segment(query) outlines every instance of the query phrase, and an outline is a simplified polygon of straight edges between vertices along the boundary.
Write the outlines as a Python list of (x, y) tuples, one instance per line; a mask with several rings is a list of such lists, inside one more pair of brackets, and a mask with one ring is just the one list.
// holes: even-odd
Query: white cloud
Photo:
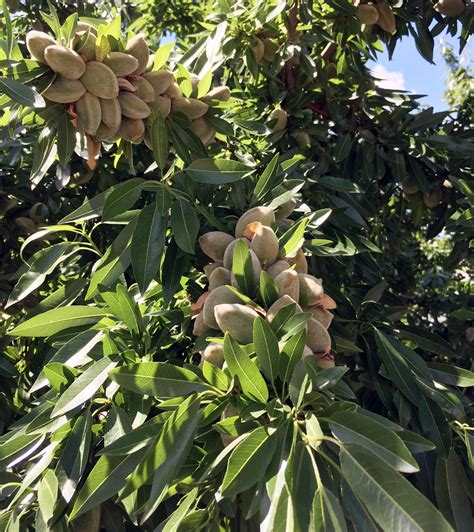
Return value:
[(379, 80), (378, 82), (376, 79), (376, 84), (381, 88), (393, 90), (406, 90), (405, 80), (404, 76), (402, 72), (396, 72), (387, 70), (383, 65), (377, 64), (371, 69), (373, 76)]

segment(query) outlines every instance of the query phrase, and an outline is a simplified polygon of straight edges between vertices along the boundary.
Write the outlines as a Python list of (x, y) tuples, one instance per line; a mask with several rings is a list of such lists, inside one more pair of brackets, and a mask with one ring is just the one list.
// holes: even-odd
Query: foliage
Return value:
[[(7, 530), (88, 528), (162, 530), (337, 530), (356, 529), (471, 530), (473, 450), (472, 417), (472, 315), (467, 262), (472, 233), (472, 102), (450, 96), (451, 111), (439, 113), (419, 107), (418, 96), (379, 88), (366, 64), (385, 47), (394, 55), (399, 39), (411, 34), (422, 57), (432, 62), (434, 37), (447, 31), (464, 47), (472, 27), (472, 5), (459, 18), (440, 15), (431, 1), (389, 2), (397, 28), (392, 34), (377, 25), (360, 25), (355, 5), (347, 1), (107, 2), (95, 2), (4, 2), (0, 65), (1, 197), (3, 355), (0, 365), (2, 435), (0, 439), (1, 528)], [(87, 165), (86, 140), (81, 135), (67, 159), (59, 161), (55, 147), (63, 142), (41, 100), (44, 67), (28, 58), (24, 38), (30, 28), (49, 30), (47, 12), (55, 29), (78, 16), (100, 24), (118, 16), (130, 32), (143, 32), (162, 65), (174, 72), (183, 91), (194, 74), (207, 83), (230, 86), (232, 95), (209, 120), (217, 139), (207, 147), (196, 141), (189, 122), (175, 113), (156, 130), (153, 145), (104, 142), (94, 172)], [(208, 282), (202, 272), (208, 261), (195, 241), (212, 230), (233, 233), (238, 218), (253, 207), (266, 205), (276, 210), (296, 198), (290, 233), (277, 232), (285, 252), (297, 242), (307, 257), (310, 273), (323, 280), (326, 293), (338, 304), (329, 331), (337, 366), (322, 370), (313, 356), (302, 358), (305, 322), (273, 329), (263, 320), (255, 320), (252, 343), (241, 345), (227, 333), (193, 335), (193, 315)], [(223, 345), (225, 367), (198, 362), (209, 341)], [(177, 33), (176, 46), (159, 46), (165, 32)], [(469, 82), (470, 72), (455, 68), (458, 84)], [(286, 112), (284, 127), (276, 126), (275, 109)], [(233, 276), (246, 280), (245, 259)], [(244, 304), (255, 305), (248, 294), (240, 294)], [(268, 44), (263, 58), (260, 43)]]

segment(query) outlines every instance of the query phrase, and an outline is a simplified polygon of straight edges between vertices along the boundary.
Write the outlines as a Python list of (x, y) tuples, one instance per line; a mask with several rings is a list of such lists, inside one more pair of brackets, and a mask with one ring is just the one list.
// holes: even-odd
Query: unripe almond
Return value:
[(391, 34), (396, 33), (396, 21), (390, 6), (385, 0), (381, 0), (383, 1), (377, 3), (375, 7), (378, 12), (378, 19), (376, 23), (379, 26), (385, 31)]
[(257, 37), (256, 37), (254, 41), (250, 47), (255, 57), (256, 62), (259, 63), (263, 58), (265, 50), (264, 44), (262, 40)]
[(294, 304), (296, 305), (296, 310), (295, 308), (296, 313), (301, 313), (302, 309), (298, 303), (288, 295), (284, 295), (276, 300), (270, 307), (267, 312), (266, 316), (266, 320), (271, 323), (280, 309), (286, 306)]
[(152, 86), (155, 92), (155, 96), (158, 96), (164, 93), (170, 86), (174, 80), (174, 75), (170, 72), (166, 70), (158, 70), (143, 74), (143, 78), (147, 80)]
[(449, 17), (458, 17), (463, 13), (466, 8), (466, 6), (462, 0), (440, 0), (435, 4), (434, 8), (436, 11)]
[(224, 352), (223, 345), (215, 343), (210, 343), (205, 349), (202, 353), (200, 362), (199, 367), (201, 367), (205, 361), (218, 367), (222, 368), (224, 361)]
[(275, 58), (279, 47), (278, 43), (273, 39), (269, 38), (264, 38), (266, 39), (263, 39), (264, 48), (264, 52), (263, 57), (266, 61), (272, 62)]
[(442, 198), (442, 192), (440, 189), (436, 189), (427, 194), (423, 195), (423, 200), (426, 206), (430, 208), (434, 208), (435, 207), (441, 202)]
[(269, 265), (273, 264), (277, 260), (279, 249), (279, 244), (278, 239), (271, 227), (261, 225), (256, 231), (250, 245), (250, 249), (254, 251), (262, 264)]
[(402, 182), (402, 187), (404, 192), (408, 194), (414, 194), (420, 191), (420, 189), (418, 185), (413, 179), (409, 178), (406, 179), (406, 180)]
[(75, 51), (60, 45), (51, 45), (46, 48), (44, 54), (45, 60), (52, 70), (67, 79), (74, 80), (81, 78), (85, 71), (86, 65), (82, 58)]
[(171, 98), (167, 96), (156, 96), (154, 102), (150, 103), (150, 106), (153, 110), (157, 109), (159, 110), (163, 118), (167, 118), (171, 111)]
[(202, 235), (199, 239), (199, 245), (204, 253), (215, 261), (221, 262), (224, 258), (224, 254), (228, 245), (236, 239), (230, 235), (221, 231), (213, 231)]
[(212, 291), (220, 286), (231, 285), (231, 274), (230, 270), (228, 270), (222, 267), (218, 267), (214, 269), (209, 277), (209, 291)]
[(301, 249), (299, 249), (296, 254), (296, 256), (294, 260), (295, 269), (298, 273), (302, 273), (307, 274), (308, 272), (308, 265), (306, 257)]
[(135, 85), (130, 81), (126, 78), (117, 78), (118, 85), (119, 87), (119, 91), (125, 91), (135, 93), (137, 92), (137, 89)]
[(173, 100), (174, 99), (178, 98), (183, 96), (182, 92), (177, 83), (173, 81), (169, 86), (164, 93), (166, 95)]
[(91, 61), (86, 64), (85, 71), (81, 79), (81, 81), (89, 92), (100, 98), (107, 99), (117, 98), (119, 92), (119, 88), (117, 78), (111, 69), (104, 64), (96, 61)]
[(307, 323), (307, 331), (306, 342), (313, 352), (317, 353), (324, 352), (328, 352), (331, 347), (331, 340), (329, 334), (324, 326), (319, 322), (312, 317)]
[(325, 309), (321, 305), (316, 307), (309, 307), (305, 310), (312, 313), (313, 318), (320, 322), (327, 330), (331, 323), (334, 316), (332, 313)]
[(123, 117), (121, 125), (118, 132), (118, 136), (126, 141), (133, 143), (140, 143), (145, 133), (145, 125), (142, 119), (135, 119)]
[(107, 56), (102, 62), (109, 67), (114, 73), (118, 77), (127, 76), (138, 69), (138, 60), (132, 55), (128, 53), (118, 52), (110, 52)]
[(58, 103), (72, 103), (80, 99), (86, 92), (85, 86), (78, 80), (71, 80), (63, 78), (59, 78), (50, 85), (42, 94), (48, 100)]
[(328, 310), (335, 309), (337, 308), (337, 304), (335, 300), (327, 294), (325, 293), (322, 298), (321, 305), (324, 309)]
[(356, 7), (356, 15), (358, 19), (362, 24), (370, 25), (376, 23), (379, 17), (379, 14), (375, 6), (371, 3), (367, 4), (362, 4)]
[(230, 99), (231, 93), (229, 87), (225, 86), (219, 86), (210, 90), (206, 95), (201, 98), (202, 101), (208, 103), (213, 100), (221, 101), (226, 102)]
[(300, 301), (302, 300), (306, 301), (307, 306), (316, 306), (320, 304), (322, 300), (324, 292), (322, 285), (314, 276), (302, 273), (299, 273), (300, 289)]
[(294, 210), (297, 204), (296, 200), (292, 198), (288, 201), (282, 205), (276, 210), (275, 215), (276, 220), (282, 220), (288, 218), (288, 217)]
[(240, 298), (225, 286), (221, 286), (210, 292), (204, 304), (203, 311), (203, 320), (206, 326), (215, 329), (219, 329), (219, 327), (214, 314), (214, 310), (217, 305), (238, 303), (241, 302)]
[(214, 310), (215, 318), (219, 328), (223, 333), (228, 332), (234, 339), (240, 343), (245, 344), (251, 343), (253, 339), (253, 322), (258, 317), (258, 313), (253, 309), (242, 304), (234, 303), (236, 304), (220, 304), (215, 306)]
[(335, 360), (333, 355), (329, 353), (323, 353), (325, 354), (320, 354), (316, 355), (316, 360), (317, 366), (321, 369), (327, 369), (335, 367)]
[(209, 280), (210, 276), (215, 269), (223, 266), (222, 262), (214, 262), (203, 267), (204, 273)]
[(239, 219), (236, 225), (235, 232), (235, 236), (240, 239), (244, 234), (247, 225), (253, 222), (259, 222), (265, 226), (271, 226), (271, 224), (275, 222), (275, 215), (273, 209), (269, 207), (254, 207), (243, 214)]
[(117, 97), (112, 99), (100, 99), (101, 111), (102, 122), (112, 130), (117, 130), (120, 126), (122, 119), (121, 112), (121, 108)]
[(191, 120), (197, 119), (205, 115), (209, 108), (209, 107), (206, 103), (196, 99), (192, 98), (178, 97), (172, 100), (172, 112), (181, 112), (187, 116)]
[(152, 85), (144, 78), (140, 78), (140, 79), (133, 81), (132, 84), (136, 89), (136, 93), (139, 98), (144, 101), (149, 103), (155, 101), (155, 92)]
[(204, 118), (199, 118), (191, 121), (191, 128), (194, 133), (200, 138), (204, 145), (208, 144), (214, 139), (215, 131), (208, 123)]
[(299, 280), (298, 273), (294, 270), (290, 269), (286, 269), (279, 274), (275, 279), (276, 284), (278, 289), (278, 293), (280, 297), (287, 295), (297, 302), (299, 299)]
[(15, 224), (22, 230), (26, 233), (32, 233), (36, 232), (37, 228), (37, 226), (35, 222), (29, 218), (25, 217), (19, 217), (15, 218)]
[(118, 97), (118, 99), (121, 109), (122, 115), (129, 118), (138, 119), (144, 119), (151, 115), (151, 111), (147, 104), (134, 94), (129, 92), (121, 92)]
[(274, 109), (270, 115), (270, 120), (275, 122), (272, 128), (272, 132), (278, 132), (283, 130), (286, 128), (288, 119), (286, 111), (283, 109)]
[(93, 138), (98, 141), (114, 141), (119, 138), (118, 133), (120, 127), (120, 123), (117, 128), (112, 128), (108, 126), (103, 122), (101, 122)]
[(138, 66), (133, 73), (140, 74), (144, 71), (147, 66), (149, 59), (149, 49), (147, 43), (142, 35), (137, 35), (128, 41), (125, 50), (126, 53), (131, 55), (136, 58), (138, 62)]
[(274, 279), (282, 272), (290, 268), (290, 265), (288, 261), (284, 260), (278, 260), (266, 269), (267, 273)]
[(306, 345), (305, 345), (303, 350), (302, 357), (305, 357), (314, 355), (314, 354), (310, 347)]
[(223, 264), (225, 268), (230, 270), (232, 269), (233, 259), (233, 251), (235, 246), (239, 240), (244, 242), (247, 246), (248, 247), (250, 247), (250, 244), (248, 240), (244, 238), (238, 238), (240, 239), (236, 239), (229, 244), (225, 250), (223, 260)]
[(75, 109), (78, 116), (78, 129), (83, 132), (93, 135), (97, 132), (101, 122), (101, 105), (99, 99), (87, 91), (76, 103)]
[(196, 317), (193, 327), (193, 335), (198, 336), (204, 332), (207, 328), (203, 320), (203, 312), (201, 311)]
[(26, 45), (30, 54), (32, 58), (40, 62), (45, 63), (45, 51), (47, 47), (57, 44), (53, 37), (44, 32), (40, 31), (32, 30), (27, 33), (26, 40)]
[(325, 70), (326, 75), (327, 79), (332, 79), (337, 77), (337, 68), (335, 64), (331, 62), (326, 65)]

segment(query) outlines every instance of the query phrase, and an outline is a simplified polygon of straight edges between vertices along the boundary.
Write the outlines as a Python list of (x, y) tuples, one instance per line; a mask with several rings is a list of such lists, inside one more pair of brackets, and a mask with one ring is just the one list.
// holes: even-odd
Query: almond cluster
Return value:
[[(40, 31), (31, 31), (27, 34), (26, 43), (32, 58), (49, 66), (56, 74), (55, 80), (42, 94), (47, 100), (68, 106), (68, 110), (75, 119), (73, 123), (80, 132), (88, 135), (96, 142), (123, 140), (137, 144), (145, 139), (147, 126), (151, 125), (155, 112), (160, 112), (164, 119), (173, 111), (183, 112), (191, 121), (192, 129), (205, 145), (213, 141), (215, 132), (204, 118), (209, 109), (210, 100), (228, 101), (230, 94), (228, 87), (217, 87), (200, 99), (184, 97), (173, 73), (166, 70), (149, 71), (150, 57), (149, 48), (143, 36), (138, 35), (128, 40), (123, 49), (109, 52), (105, 57), (100, 58), (97, 46), (97, 29), (90, 24), (78, 22), (74, 37), (67, 46), (57, 43), (52, 36)], [(199, 79), (194, 75), (193, 86), (195, 92)]]
[[(253, 321), (260, 315), (271, 323), (279, 310), (288, 305), (296, 305), (296, 313), (307, 312), (313, 314), (306, 326), (306, 345), (302, 356), (316, 356), (318, 365), (323, 368), (333, 367), (335, 363), (331, 350), (331, 339), (327, 330), (334, 316), (330, 311), (336, 307), (335, 301), (324, 292), (322, 280), (308, 274), (308, 266), (306, 257), (300, 248), (292, 257), (282, 256), (278, 238), (273, 228), (280, 224), (286, 227), (294, 222), (287, 219), (295, 207), (296, 202), (292, 200), (275, 211), (269, 207), (255, 207), (244, 213), (238, 220), (234, 236), (220, 231), (209, 232), (199, 238), (201, 250), (214, 261), (203, 268), (208, 280), (208, 289), (191, 308), (196, 317), (193, 331), (197, 336), (206, 332), (209, 336), (227, 332), (237, 341), (242, 344), (252, 343)], [(240, 240), (248, 247), (252, 263), (254, 279), (258, 291), (262, 278), (261, 274), (264, 270), (273, 280), (279, 295), (272, 304), (261, 312), (254, 307), (245, 303), (229, 286), (238, 287), (233, 270), (234, 248)], [(220, 366), (224, 363), (222, 344), (210, 343), (202, 353), (202, 359)]]

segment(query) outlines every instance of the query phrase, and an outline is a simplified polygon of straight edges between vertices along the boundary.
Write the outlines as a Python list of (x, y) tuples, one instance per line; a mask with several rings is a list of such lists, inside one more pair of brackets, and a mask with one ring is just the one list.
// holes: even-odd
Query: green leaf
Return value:
[(150, 129), (151, 143), (154, 157), (158, 167), (162, 170), (165, 168), (169, 153), (169, 143), (167, 130), (165, 120), (159, 110), (156, 111), (154, 115), (153, 123)]
[(76, 130), (71, 122), (72, 118), (67, 112), (63, 112), (60, 117), (58, 124), (57, 151), (60, 164), (64, 167), (66, 167), (74, 151), (76, 143)]
[(131, 454), (149, 445), (156, 437), (160, 432), (166, 420), (171, 414), (171, 412), (164, 412), (155, 416), (136, 429), (120, 437), (104, 447), (98, 454), (102, 454), (120, 456)]
[(0, 445), (0, 467), (2, 470), (13, 466), (11, 465), (25, 459), (37, 449), (44, 439), (45, 436), (33, 434), (22, 434), (17, 436), (12, 437)]
[(166, 251), (161, 271), (163, 290), (163, 297), (165, 304), (169, 304), (174, 295), (180, 288), (182, 274), (185, 266), (185, 259), (181, 252), (177, 246), (174, 239), (172, 239)]
[(298, 440), (291, 450), (286, 471), (286, 480), (288, 490), (293, 502), (294, 518), (297, 524), (298, 530), (310, 530), (310, 516), (314, 494), (316, 487), (316, 479), (309, 452), (302, 441)]
[(110, 291), (102, 292), (100, 293), (105, 302), (108, 306), (113, 315), (123, 321), (130, 331), (136, 334), (140, 334), (143, 330), (144, 326), (142, 317), (138, 305), (132, 298), (130, 294), (122, 284), (118, 284), (115, 293)]
[(418, 464), (411, 455), (401, 438), (397, 434), (376, 421), (357, 412), (343, 411), (333, 413), (329, 420), (329, 425), (334, 436), (344, 443), (352, 443), (360, 445), (386, 461), (394, 468), (399, 471), (407, 473), (413, 473), (419, 470)]
[(143, 362), (114, 369), (110, 374), (110, 378), (125, 388), (141, 395), (149, 395), (159, 397), (171, 397), (180, 396), (211, 389), (208, 385), (200, 381), (199, 377), (194, 372), (178, 366), (160, 362)]
[(70, 521), (114, 496), (121, 490), (126, 483), (126, 478), (134, 471), (141, 460), (146, 450), (142, 448), (139, 452), (125, 457), (117, 456), (101, 456), (94, 466), (80, 490), (69, 518)]
[(231, 375), (238, 378), (243, 394), (250, 399), (259, 402), (266, 403), (268, 399), (268, 388), (261, 374), (254, 363), (250, 359), (240, 345), (227, 333), (225, 333), (224, 342), (224, 357)]
[(407, 430), (397, 431), (397, 434), (403, 441), (411, 453), (420, 453), (429, 451), (435, 449), (435, 445), (429, 440), (423, 437), (418, 434)]
[(171, 226), (175, 240), (179, 247), (184, 251), (193, 255), (195, 251), (195, 244), (200, 225), (199, 220), (192, 206), (186, 200), (179, 200), (174, 202), (171, 208)]
[(451, 429), (444, 413), (438, 405), (425, 397), (421, 396), (417, 404), (418, 410), (418, 414), (423, 434), (429, 438), (436, 446), (437, 453), (442, 457), (447, 458), (450, 450), (452, 437), (451, 433)]
[(260, 277), (259, 287), (259, 291), (260, 297), (263, 303), (267, 309), (277, 300), (279, 296), (277, 286), (275, 282), (266, 271), (262, 270)]
[(345, 532), (347, 529), (343, 511), (337, 498), (330, 490), (321, 485), (320, 485), (314, 496), (312, 508), (311, 523), (312, 525), (311, 530), (318, 532)]
[(437, 509), (408, 481), (399, 473), (394, 470), (384, 461), (373, 454), (356, 445), (350, 445), (344, 447), (340, 454), (342, 473), (352, 489), (362, 500), (373, 517), (383, 530), (410, 530), (422, 532), (430, 530), (453, 532), (452, 528)]
[(45, 103), (44, 98), (33, 89), (19, 82), (9, 78), (4, 77), (0, 77), (0, 91), (6, 94), (13, 100), (21, 105), (32, 108), (44, 108), (46, 104)]
[(192, 446), (194, 436), (201, 418), (199, 411), (200, 401), (194, 396), (185, 401), (167, 421), (164, 426), (153, 453), (153, 459), (147, 462), (145, 458), (145, 464), (151, 466), (154, 473), (149, 499), (141, 521), (145, 522), (155, 510), (166, 495), (179, 469), (189, 453)]
[(277, 152), (266, 167), (256, 184), (253, 191), (253, 198), (256, 200), (263, 198), (268, 191), (271, 190), (273, 181), (277, 173), (278, 166), (279, 162), (279, 155)]
[(76, 491), (89, 460), (89, 456), (92, 434), (92, 417), (89, 411), (87, 411), (77, 419), (71, 431), (68, 435), (67, 439), (60, 457), (56, 466), (55, 473), (58, 479), (59, 489), (65, 501), (69, 502), (77, 492)]
[(399, 389), (412, 403), (416, 404), (421, 395), (416, 384), (415, 378), (404, 359), (393, 344), (390, 341), (390, 337), (378, 330), (375, 330), (375, 338), (379, 349), (379, 353), (391, 379), (395, 383)]
[(142, 191), (142, 185), (144, 181), (142, 178), (133, 178), (122, 183), (114, 188), (114, 189), (107, 197), (103, 209), (102, 217), (103, 221), (108, 221), (113, 219), (114, 217), (123, 213), (133, 206), (140, 196)]
[(436, 381), (453, 386), (466, 387), (470, 387), (474, 386), (474, 373), (466, 369), (455, 366), (437, 363), (429, 363), (428, 365), (433, 375), (433, 379)]
[(233, 451), (229, 458), (226, 470), (222, 484), (218, 492), (224, 497), (232, 497), (246, 490), (258, 482), (263, 476), (273, 456), (276, 445), (276, 439), (269, 435), (265, 427), (259, 427), (250, 433)]
[(291, 379), (293, 371), (296, 365), (301, 359), (303, 353), (306, 340), (306, 330), (301, 330), (301, 331), (289, 339), (285, 344), (281, 352), (279, 362), (279, 375), (283, 384), (288, 383)]
[(334, 149), (334, 156), (336, 162), (340, 162), (345, 160), (349, 154), (352, 145), (352, 141), (351, 137), (348, 132), (339, 138)]
[(278, 374), (279, 362), (279, 350), (278, 341), (269, 324), (259, 316), (253, 321), (253, 341), (255, 346), (255, 350), (258, 362), (265, 376), (273, 383), (274, 383)]
[(6, 308), (20, 301), (42, 285), (46, 278), (62, 261), (76, 253), (80, 248), (72, 243), (64, 243), (55, 244), (35, 253), (30, 260), (30, 265), (29, 270), (22, 275), (15, 286), (10, 295), (7, 303)]
[(30, 337), (47, 337), (60, 332), (73, 328), (94, 324), (107, 315), (106, 311), (95, 307), (83, 306), (73, 306), (54, 309), (34, 317), (20, 324), (8, 333), (13, 336)]
[(41, 513), (45, 522), (48, 523), (53, 516), (54, 512), (54, 508), (57, 501), (58, 481), (54, 473), (51, 469), (47, 469), (39, 485), (37, 497)]
[(444, 459), (439, 457), (436, 464), (435, 485), (436, 500), (441, 511), (457, 532), (471, 532), (473, 529), (473, 517), (471, 511), (471, 506), (467, 492), (465, 487), (470, 485), (466, 477), (463, 467), (454, 449), (451, 449), (448, 458)]
[[(196, 428), (200, 418), (198, 413), (200, 402), (196, 395), (192, 395), (184, 401), (179, 406), (166, 421), (161, 430), (155, 437), (155, 441), (152, 445), (148, 446), (146, 453), (138, 466), (128, 480), (127, 484), (121, 496), (122, 500), (149, 481), (168, 458), (176, 465), (176, 461), (188, 446), (187, 441), (184, 447), (178, 442), (185, 435), (192, 436)], [(173, 447), (178, 446), (178, 452), (173, 456)]]
[(81, 405), (92, 397), (107, 379), (109, 371), (117, 364), (108, 357), (105, 357), (94, 363), (69, 386), (65, 392), (60, 396), (50, 417), (56, 417), (66, 413)]
[(242, 240), (238, 240), (233, 250), (232, 272), (239, 289), (246, 295), (250, 297), (252, 296), (255, 288), (254, 277), (254, 271), (252, 261), (248, 247)]
[(222, 159), (198, 159), (190, 164), (185, 170), (186, 174), (194, 181), (201, 183), (217, 185), (231, 183), (240, 180), (254, 172), (254, 169), (238, 161)]
[(279, 241), (280, 250), (279, 255), (285, 257), (294, 257), (303, 244), (304, 242), (304, 236), (306, 228), (311, 218), (303, 218), (297, 223), (291, 226), (282, 236)]
[(131, 240), (136, 224), (136, 220), (128, 223), (117, 236), (98, 263), (97, 267), (91, 277), (88, 290), (85, 297), (88, 300), (94, 297), (97, 293), (100, 285), (106, 288), (114, 285), (117, 280), (126, 270), (129, 266), (131, 261)]
[(453, 349), (449, 343), (438, 335), (427, 330), (416, 327), (411, 327), (402, 325), (398, 325), (397, 330), (398, 328), (397, 334), (402, 337), (408, 339), (416, 344), (420, 348), (433, 353), (444, 356), (458, 357), (458, 353)]

